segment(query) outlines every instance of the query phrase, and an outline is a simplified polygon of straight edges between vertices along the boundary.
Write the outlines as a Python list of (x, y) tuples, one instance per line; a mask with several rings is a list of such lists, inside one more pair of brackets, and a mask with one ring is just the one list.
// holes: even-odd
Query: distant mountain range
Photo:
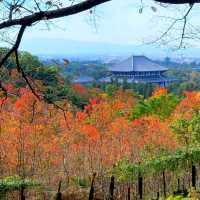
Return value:
[(151, 58), (156, 59), (162, 59), (168, 56), (177, 60), (183, 61), (184, 59), (195, 60), (199, 60), (200, 56), (200, 48), (192, 48), (184, 50), (178, 51), (171, 51), (166, 49), (155, 47), (151, 45), (144, 45), (124, 44), (126, 45), (100, 42), (93, 42), (77, 41), (62, 39), (43, 39), (38, 39), (32, 40), (28, 39), (24, 39), (21, 46), (21, 50), (25, 50), (44, 58), (62, 58), (64, 57), (72, 59), (96, 60), (98, 59), (109, 60), (126, 57), (130, 55), (145, 55)]

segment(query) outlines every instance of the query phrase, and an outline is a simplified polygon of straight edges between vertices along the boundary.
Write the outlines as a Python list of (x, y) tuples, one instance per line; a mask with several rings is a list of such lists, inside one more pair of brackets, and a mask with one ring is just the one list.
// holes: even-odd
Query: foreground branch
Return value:
[(96, 6), (112, 0), (85, 0), (84, 2), (73, 5), (72, 6), (59, 9), (57, 9), (49, 11), (43, 11), (37, 12), (31, 15), (26, 16), (22, 18), (18, 19), (9, 20), (1, 23), (0, 25), (0, 29), (7, 28), (16, 25), (26, 26), (30, 26), (34, 23), (38, 21), (45, 20), (43, 19), (47, 20), (64, 17), (67, 16), (79, 13), (90, 9), (95, 6)]
[(200, 0), (154, 0), (161, 3), (172, 4), (190, 4), (191, 5), (195, 3), (200, 3)]
[(15, 44), (13, 46), (8, 52), (0, 61), (0, 68), (2, 67), (7, 60), (11, 55), (13, 53), (17, 50), (18, 50), (20, 44), (25, 30), (26, 28), (26, 26), (24, 25), (20, 28)]

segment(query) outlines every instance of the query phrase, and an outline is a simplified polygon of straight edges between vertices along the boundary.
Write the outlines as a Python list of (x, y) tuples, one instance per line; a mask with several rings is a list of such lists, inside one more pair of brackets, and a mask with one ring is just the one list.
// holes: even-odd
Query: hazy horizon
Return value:
[[(105, 42), (86, 41), (62, 39), (39, 38), (33, 42), (25, 38), (23, 41), (23, 45), (21, 50), (27, 51), (33, 54), (43, 57), (51, 58), (52, 57), (65, 57), (79, 59), (86, 59), (84, 60), (91, 59), (95, 60), (98, 59), (102, 59), (119, 58), (124, 58), (131, 55), (145, 55), (151, 58), (156, 59), (162, 59), (166, 57), (170, 57), (175, 59), (179, 59), (192, 58), (198, 59), (200, 50), (199, 48), (190, 48), (182, 50), (173, 51), (169, 49), (160, 48), (154, 45), (147, 45), (143, 44), (139, 45), (131, 44), (120, 44)], [(47, 50), (43, 51), (43, 49), (44, 48)]]

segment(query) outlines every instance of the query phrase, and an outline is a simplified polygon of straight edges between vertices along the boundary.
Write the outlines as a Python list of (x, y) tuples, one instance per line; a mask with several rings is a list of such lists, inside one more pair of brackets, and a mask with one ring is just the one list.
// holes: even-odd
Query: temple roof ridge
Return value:
[(132, 71), (139, 72), (158, 71), (167, 71), (167, 68), (156, 63), (147, 57), (143, 55), (133, 55), (120, 62), (113, 64), (109, 69), (110, 71), (117, 72), (130, 72)]

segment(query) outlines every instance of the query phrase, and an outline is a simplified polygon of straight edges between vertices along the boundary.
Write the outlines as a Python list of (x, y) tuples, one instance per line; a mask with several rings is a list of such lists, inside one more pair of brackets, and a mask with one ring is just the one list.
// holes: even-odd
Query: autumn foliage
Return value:
[[(18, 92), (19, 97), (1, 97), (0, 102), (0, 171), (3, 176), (16, 174), (36, 178), (42, 182), (53, 184), (61, 178), (69, 179), (74, 176), (86, 176), (93, 171), (102, 172), (112, 167), (115, 163), (124, 158), (128, 158), (132, 162), (140, 162), (167, 152), (173, 152), (180, 145), (175, 132), (170, 125), (175, 121), (177, 117), (183, 117), (188, 118), (195, 109), (200, 108), (200, 97), (198, 92), (186, 93), (185, 97), (177, 104), (174, 110), (169, 117), (160, 119), (159, 116), (152, 113), (141, 115), (137, 118), (132, 119), (132, 110), (138, 103), (137, 98), (129, 91), (118, 90), (112, 98), (101, 91), (97, 94), (90, 97), (89, 104), (85, 106), (83, 110), (68, 110), (64, 112), (58, 109), (54, 106), (38, 100), (27, 88), (21, 88)], [(166, 89), (158, 88), (150, 98), (159, 98), (157, 97), (168, 95)], [(86, 93), (85, 88), (79, 85), (74, 85), (73, 88), (81, 93)], [(13, 86), (9, 86), (10, 90), (14, 90)]]

